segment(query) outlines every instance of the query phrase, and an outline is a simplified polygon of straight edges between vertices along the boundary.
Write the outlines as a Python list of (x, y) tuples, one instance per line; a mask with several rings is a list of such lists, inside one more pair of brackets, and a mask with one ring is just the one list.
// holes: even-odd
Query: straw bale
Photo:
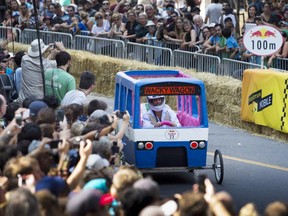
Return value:
[[(111, 97), (114, 95), (115, 78), (115, 74), (120, 71), (139, 70), (156, 70), (171, 69), (180, 70), (194, 78), (202, 80), (204, 82), (206, 89), (206, 94), (209, 119), (221, 124), (242, 128), (256, 134), (264, 135), (287, 141), (288, 139), (288, 134), (279, 132), (267, 127), (256, 125), (253, 123), (242, 121), (240, 116), (241, 110), (241, 100), (242, 82), (233, 78), (213, 75), (215, 74), (201, 72), (196, 72), (192, 69), (187, 69), (176, 67), (166, 67), (151, 65), (133, 60), (128, 60), (118, 59), (100, 55), (95, 55), (85, 51), (67, 50), (72, 56), (72, 64), (70, 72), (76, 79), (79, 83), (79, 78), (82, 72), (88, 70), (93, 72), (97, 77), (95, 93)], [(14, 45), (14, 52), (28, 49), (29, 45), (25, 45), (16, 43)], [(174, 104), (173, 99), (168, 99), (167, 99), (169, 103)], [(12, 45), (9, 43), (9, 50), (12, 51)]]

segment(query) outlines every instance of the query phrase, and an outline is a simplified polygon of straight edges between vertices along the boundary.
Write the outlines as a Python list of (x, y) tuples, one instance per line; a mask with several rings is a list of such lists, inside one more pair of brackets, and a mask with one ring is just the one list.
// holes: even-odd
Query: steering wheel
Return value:
[(174, 124), (170, 121), (162, 121), (161, 124), (161, 126), (166, 125), (167, 126), (174, 127)]

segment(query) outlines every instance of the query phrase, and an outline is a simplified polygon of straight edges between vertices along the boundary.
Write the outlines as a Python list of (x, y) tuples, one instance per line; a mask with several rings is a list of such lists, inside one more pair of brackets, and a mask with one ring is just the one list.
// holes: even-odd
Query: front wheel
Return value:
[(223, 182), (224, 174), (224, 166), (223, 159), (221, 151), (217, 149), (216, 151), (215, 149), (214, 158), (213, 170), (214, 170), (215, 177), (217, 184), (221, 184)]

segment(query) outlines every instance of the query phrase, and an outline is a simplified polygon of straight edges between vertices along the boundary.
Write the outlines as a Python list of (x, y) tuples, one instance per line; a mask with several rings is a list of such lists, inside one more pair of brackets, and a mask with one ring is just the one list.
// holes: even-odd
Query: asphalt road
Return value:
[[(268, 203), (277, 200), (288, 202), (288, 162), (287, 158), (288, 152), (288, 144), (264, 137), (251, 134), (245, 131), (225, 126), (220, 125), (210, 122), (209, 125), (209, 141), (207, 162), (207, 166), (213, 163), (213, 156), (215, 149), (220, 149), (224, 158), (224, 180), (222, 185), (217, 185), (214, 176), (213, 170), (195, 170), (195, 174), (204, 173), (215, 183), (216, 191), (227, 191), (232, 195), (237, 209), (239, 209), (245, 204), (249, 202), (255, 203), (260, 213), (264, 213), (263, 212)], [(153, 174), (153, 178), (159, 183), (161, 190), (161, 196), (166, 197), (173, 196), (174, 193), (180, 193), (191, 189), (194, 181), (194, 177), (192, 173), (185, 173), (169, 173)], [(113, 99), (102, 97), (108, 104), (109, 110), (113, 110)]]

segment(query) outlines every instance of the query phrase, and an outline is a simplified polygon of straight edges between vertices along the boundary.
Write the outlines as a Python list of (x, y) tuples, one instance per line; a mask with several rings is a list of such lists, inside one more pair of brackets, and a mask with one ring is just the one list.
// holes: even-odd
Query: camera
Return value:
[(59, 122), (64, 120), (64, 110), (62, 109), (58, 109), (55, 111), (56, 117), (56, 122)]
[(123, 117), (126, 113), (126, 111), (118, 111), (117, 110), (116, 115), (119, 119), (122, 119)]
[(117, 142), (115, 141), (113, 141), (113, 144), (111, 148), (112, 155), (119, 153), (119, 147), (117, 146)]

